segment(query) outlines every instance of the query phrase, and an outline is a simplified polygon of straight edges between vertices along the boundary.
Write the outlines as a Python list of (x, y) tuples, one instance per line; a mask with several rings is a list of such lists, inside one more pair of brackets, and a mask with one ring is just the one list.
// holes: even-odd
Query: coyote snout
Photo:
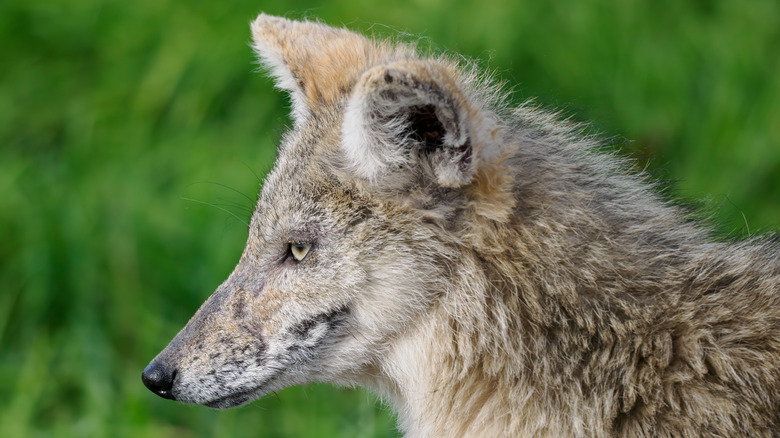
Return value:
[[(162, 397), (189, 403), (197, 403), (216, 408), (234, 407), (286, 386), (312, 382), (311, 377), (325, 368), (313, 362), (317, 359), (322, 360), (345, 333), (350, 307), (338, 304), (326, 310), (294, 311), (290, 308), (301, 310), (300, 305), (292, 302), (283, 303), (280, 291), (266, 288), (264, 280), (234, 273), (203, 305), (179, 334), (171, 342), (145, 369), (142, 376), (145, 386)], [(288, 312), (295, 317), (282, 320), (280, 314)], [(235, 272), (241, 272), (245, 263), (243, 258)]]
[(246, 247), (235, 270), (143, 373), (143, 382), (160, 397), (221, 408), (237, 406), (287, 386), (317, 382), (364, 386), (384, 395), (398, 412), (400, 426), (409, 436), (773, 436), (780, 430), (780, 250), (770, 239), (733, 243), (718, 242), (679, 208), (660, 199), (651, 184), (616, 157), (600, 154), (593, 139), (580, 136), (574, 128), (527, 104), (510, 111), (496, 88), (474, 69), (443, 57), (425, 57), (406, 46), (375, 42), (347, 30), (262, 15), (251, 25), (256, 50), (278, 84), (292, 96), (294, 127), (282, 140), (276, 165), (264, 184), (249, 227)]

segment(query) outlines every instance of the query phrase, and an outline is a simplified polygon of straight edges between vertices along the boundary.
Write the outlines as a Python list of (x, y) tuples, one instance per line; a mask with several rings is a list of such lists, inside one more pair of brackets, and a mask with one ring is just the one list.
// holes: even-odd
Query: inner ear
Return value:
[(466, 122), (471, 107), (461, 89), (454, 69), (430, 60), (405, 61), (373, 68), (364, 73), (353, 91), (347, 106), (342, 128), (343, 148), (350, 166), (356, 174), (389, 190), (407, 190), (410, 183), (453, 188), (466, 186), (474, 176), (471, 148), (472, 144)]
[[(409, 128), (408, 138), (417, 143), (417, 153), (435, 161), (431, 163), (440, 178), (446, 174), (459, 175), (468, 175), (472, 159), (472, 153), (471, 142), (468, 136), (459, 144), (451, 141), (447, 142), (447, 130), (437, 112), (437, 106), (433, 104), (424, 104), (408, 108), (407, 121)], [(457, 127), (457, 120), (448, 120), (454, 129), (464, 129), (464, 127)], [(443, 110), (439, 108), (439, 112)]]
[(409, 108), (407, 118), (410, 131), (408, 136), (420, 145), (420, 152), (425, 153), (431, 153), (443, 147), (445, 131), (443, 126), (436, 114), (436, 107), (432, 104), (413, 106)]

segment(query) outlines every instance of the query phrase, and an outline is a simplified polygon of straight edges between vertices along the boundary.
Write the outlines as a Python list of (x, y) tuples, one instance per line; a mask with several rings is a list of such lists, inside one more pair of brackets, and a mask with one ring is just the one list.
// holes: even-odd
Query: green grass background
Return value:
[(776, 0), (455, 1), (431, 0), (380, 2), (357, 0), (316, 3), (311, 1), (29, 0), (2, 0), (0, 8), (0, 437), (133, 437), (396, 436), (393, 417), (367, 392), (319, 385), (284, 390), (241, 409), (221, 412), (178, 404), (154, 396), (141, 385), (140, 372), (231, 270), (243, 247), (249, 213), (261, 177), (271, 167), (280, 133), (289, 123), (286, 100), (256, 68), (249, 45), (249, 21), (261, 11), (297, 18), (308, 16), (385, 37), (402, 31), (430, 39), (432, 46), (477, 58), (514, 87), (517, 102), (531, 97), (578, 120), (590, 120), (643, 168), (672, 183), (670, 193), (686, 202), (697, 202), (711, 217), (722, 235), (743, 236), (780, 226), (780, 3)]

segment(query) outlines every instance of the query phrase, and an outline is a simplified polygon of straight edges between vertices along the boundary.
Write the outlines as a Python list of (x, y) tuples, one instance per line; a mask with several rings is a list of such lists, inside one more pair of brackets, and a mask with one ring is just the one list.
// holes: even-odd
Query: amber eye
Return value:
[(289, 244), (290, 254), (292, 255), (293, 259), (299, 262), (303, 260), (309, 252), (311, 248), (311, 244), (305, 243), (300, 243), (292, 242)]

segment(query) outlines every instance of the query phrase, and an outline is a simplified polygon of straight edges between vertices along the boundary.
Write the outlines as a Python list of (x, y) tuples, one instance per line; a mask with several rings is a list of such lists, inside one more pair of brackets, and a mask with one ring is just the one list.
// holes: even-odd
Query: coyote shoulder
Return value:
[(277, 162), (265, 181), (249, 229), (247, 245), (234, 271), (143, 373), (144, 384), (162, 397), (219, 408), (235, 407), (287, 386), (319, 382), (363, 386), (385, 396), (398, 413), (399, 427), (409, 436), (561, 437), (565, 436), (744, 437), (780, 436), (780, 248), (768, 238), (728, 243), (718, 241), (677, 207), (661, 199), (654, 187), (615, 156), (598, 153), (594, 140), (578, 135), (576, 129), (529, 105), (509, 109), (498, 90), (477, 69), (442, 56), (424, 56), (409, 46), (373, 41), (350, 31), (317, 23), (261, 15), (251, 24), (255, 50), (280, 87), (291, 95), (294, 126), (282, 139)]

